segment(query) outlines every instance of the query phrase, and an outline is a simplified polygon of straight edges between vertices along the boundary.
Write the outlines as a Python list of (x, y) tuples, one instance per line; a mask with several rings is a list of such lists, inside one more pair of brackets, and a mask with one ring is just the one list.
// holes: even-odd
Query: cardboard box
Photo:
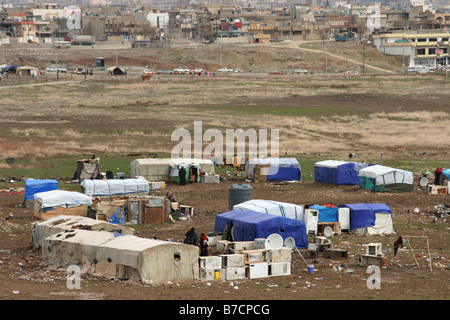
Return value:
[(244, 267), (228, 267), (224, 268), (225, 272), (225, 280), (235, 280), (244, 279), (246, 276), (246, 271), (245, 273), (246, 267), (242, 266)]
[(290, 275), (291, 273), (291, 262), (274, 262), (269, 264), (269, 276), (281, 276)]

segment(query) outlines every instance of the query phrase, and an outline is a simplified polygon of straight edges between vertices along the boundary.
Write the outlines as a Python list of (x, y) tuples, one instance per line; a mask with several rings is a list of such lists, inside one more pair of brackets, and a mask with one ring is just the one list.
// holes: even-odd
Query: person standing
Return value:
[(186, 185), (186, 169), (185, 171), (184, 167), (181, 167), (179, 171), (179, 181), (180, 185)]

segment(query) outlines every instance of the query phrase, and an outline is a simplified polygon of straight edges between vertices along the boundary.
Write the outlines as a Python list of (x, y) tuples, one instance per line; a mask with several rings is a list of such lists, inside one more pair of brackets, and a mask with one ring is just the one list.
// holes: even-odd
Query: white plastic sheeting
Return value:
[(106, 180), (96, 179), (92, 180), (90, 179), (86, 179), (82, 181), (81, 185), (84, 189), (85, 195), (96, 196), (105, 196), (125, 194), (140, 193), (149, 193), (149, 184), (147, 180), (142, 178), (137, 179), (110, 179)]
[(399, 183), (404, 184), (411, 184), (412, 186), (414, 180), (412, 172), (407, 171), (393, 168), (380, 165), (376, 165), (361, 169), (359, 172), (359, 177), (366, 177), (375, 179), (377, 185), (386, 185)]
[(43, 208), (61, 207), (68, 208), (80, 206), (92, 206), (92, 198), (84, 194), (77, 192), (61, 190), (52, 190), (44, 192), (34, 194), (34, 199), (39, 202), (40, 208), (45, 209)]
[(246, 210), (269, 214), (288, 218), (303, 221), (304, 219), (304, 207), (299, 205), (288, 203), (266, 200), (262, 200), (257, 199), (253, 200), (250, 200), (233, 206), (233, 210)]

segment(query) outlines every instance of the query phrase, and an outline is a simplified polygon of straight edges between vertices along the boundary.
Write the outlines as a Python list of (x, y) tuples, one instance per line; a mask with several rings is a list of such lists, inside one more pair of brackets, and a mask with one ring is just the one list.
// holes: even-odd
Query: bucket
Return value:
[(307, 268), (309, 274), (313, 274), (314, 270), (314, 267), (313, 266), (309, 266), (308, 269)]
[(220, 279), (220, 271), (214, 271), (214, 278), (215, 280)]

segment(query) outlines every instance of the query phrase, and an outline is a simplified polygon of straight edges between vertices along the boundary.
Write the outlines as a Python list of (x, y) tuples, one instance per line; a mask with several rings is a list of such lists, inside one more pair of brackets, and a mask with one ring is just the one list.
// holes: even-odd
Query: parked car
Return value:
[(86, 72), (86, 70), (82, 68), (75, 68), (73, 72), (73, 73), (78, 74), (85, 74)]
[(159, 74), (173, 74), (173, 71), (170, 71), (166, 69), (162, 69), (157, 72)]
[(234, 70), (233, 69), (229, 69), (225, 67), (222, 68), (217, 70), (217, 72), (233, 72)]
[(275, 70), (268, 73), (271, 75), (284, 75), (285, 73), (286, 72)]
[(172, 71), (175, 73), (187, 73), (191, 70), (185, 68), (179, 67), (175, 69)]
[(309, 71), (305, 69), (297, 69), (293, 71), (293, 73), (298, 74), (307, 74)]
[(149, 69), (144, 69), (142, 72), (142, 74), (147, 75), (155, 74), (156, 72)]
[(349, 76), (356, 76), (360, 75), (360, 72), (356, 71), (348, 71), (344, 72), (344, 75)]
[(191, 73), (204, 73), (205, 71), (205, 70), (200, 68), (196, 68), (196, 69), (191, 70)]
[(49, 72), (55, 72), (59, 71), (61, 73), (67, 73), (67, 69), (65, 68), (58, 68), (54, 66), (50, 66), (46, 68), (46, 71)]

